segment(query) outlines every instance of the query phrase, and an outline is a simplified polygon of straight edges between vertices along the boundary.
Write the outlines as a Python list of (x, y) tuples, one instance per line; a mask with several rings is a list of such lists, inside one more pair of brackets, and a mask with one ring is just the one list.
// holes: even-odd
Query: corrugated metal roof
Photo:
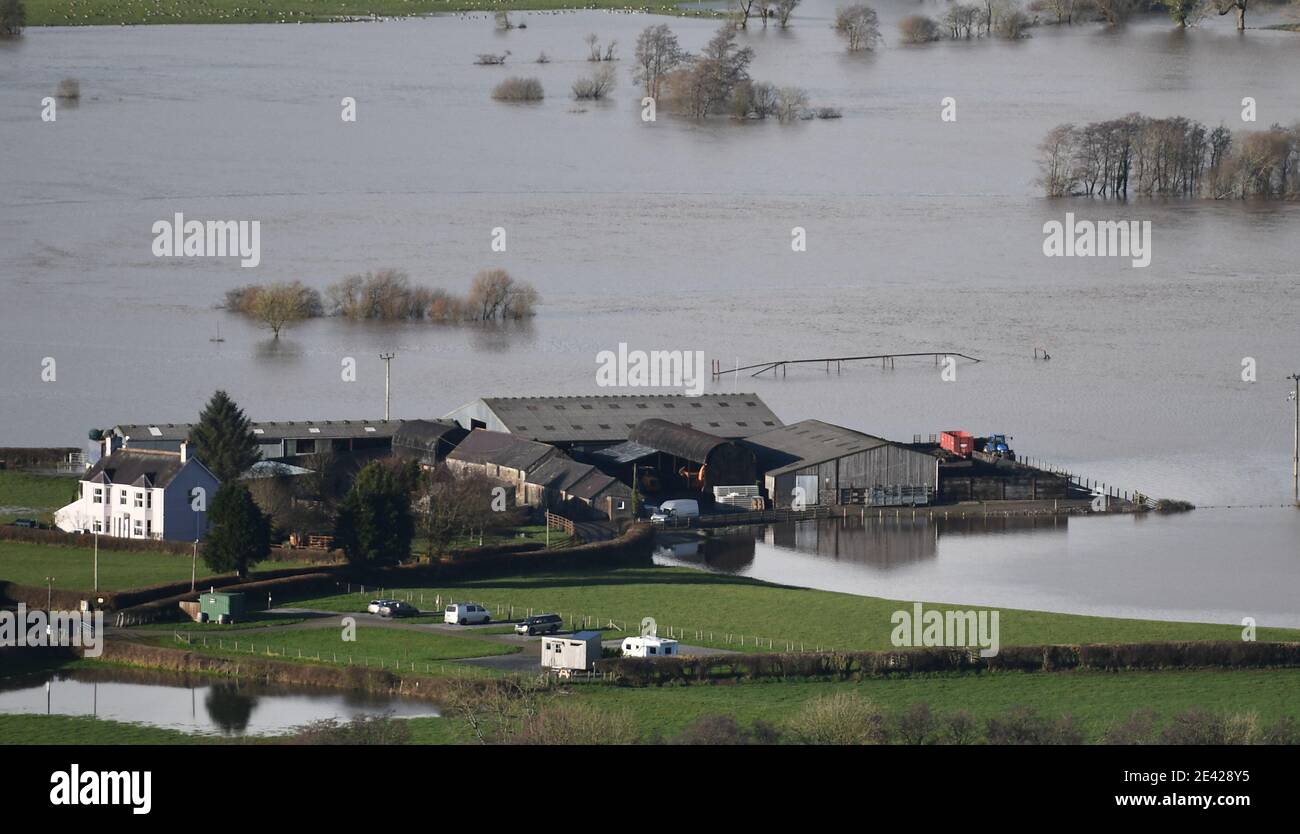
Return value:
[(525, 471), (538, 464), (548, 455), (557, 452), (553, 447), (505, 433), (476, 429), (468, 434), (448, 457), (448, 459), (477, 464), (492, 464)]
[(705, 394), (693, 397), (682, 394), (610, 395), (535, 397), (489, 397), (481, 400), (510, 432), (544, 442), (616, 442), (626, 439), (631, 429), (645, 419), (661, 419), (733, 439), (781, 425), (781, 421), (756, 394), (749, 393), (732, 394)]
[(798, 423), (755, 434), (744, 439), (742, 443), (754, 450), (761, 469), (769, 475), (778, 474), (890, 444), (888, 440), (818, 420), (806, 420)]
[(708, 461), (708, 456), (715, 448), (731, 442), (725, 438), (690, 427), (676, 424), (660, 419), (648, 419), (639, 423), (631, 433), (630, 438), (635, 443), (668, 453), (680, 458), (701, 463)]
[(438, 452), (451, 450), (465, 431), (455, 421), (440, 420), (413, 420), (403, 421), (392, 437), (395, 446)]
[(627, 464), (655, 454), (657, 450), (637, 443), (633, 441), (628, 441), (588, 453), (588, 457), (599, 460), (599, 462), (618, 465)]
[[(260, 441), (268, 441), (289, 438), (330, 438), (391, 437), (404, 423), (399, 420), (324, 420), (320, 421), (273, 421), (252, 423), (251, 428)], [(171, 441), (178, 442), (187, 439), (194, 423), (160, 423), (156, 424), (120, 424), (113, 427), (113, 433), (121, 437), (129, 437), (138, 441)]]

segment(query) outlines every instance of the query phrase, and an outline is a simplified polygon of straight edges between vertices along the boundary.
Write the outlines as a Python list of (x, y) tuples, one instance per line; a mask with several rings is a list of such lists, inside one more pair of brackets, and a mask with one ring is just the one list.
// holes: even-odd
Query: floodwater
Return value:
[(1237, 623), (1250, 616), (1261, 626), (1300, 628), (1295, 548), (1241, 548), (1242, 539), (1294, 541), (1292, 512), (1253, 508), (1233, 510), (1207, 509), (1180, 516), (1008, 517), (910, 518), (905, 508), (898, 517), (825, 520), (776, 524), (663, 547), (654, 555), (657, 564), (690, 567), (775, 582), (885, 598), (1163, 620)]
[[(643, 124), (628, 57), (642, 27), (667, 21), (689, 50), (700, 49), (717, 23), (598, 12), (515, 14), (528, 27), (500, 34), (485, 15), (305, 26), (117, 27), (33, 30), (18, 44), (0, 44), (0, 143), (10, 160), (0, 191), (0, 416), (8, 444), (81, 444), (91, 426), (191, 420), (214, 387), (225, 387), (256, 420), (377, 417), (383, 410), (382, 351), (393, 351), (393, 415), (438, 416), (477, 396), (595, 392), (596, 353), (626, 341), (631, 348), (700, 350), (729, 366), (773, 359), (934, 350), (978, 356), (947, 383), (929, 360), (901, 361), (891, 371), (851, 362), (840, 375), (806, 365), (781, 378), (725, 378), (707, 390), (755, 390), (788, 422), (815, 416), (900, 440), (949, 428), (1012, 434), (1014, 448), (1125, 489), (1233, 509), (1160, 520), (1073, 519), (1066, 534), (1042, 537), (965, 536), (913, 569), (882, 572), (917, 596), (1036, 607), (1131, 609), (1216, 619), (1249, 603), (1280, 614), (1300, 609), (1283, 595), (1300, 586), (1300, 514), (1289, 508), (1292, 411), (1285, 376), (1300, 369), (1296, 258), (1300, 205), (1136, 201), (1125, 204), (1044, 200), (1034, 183), (1036, 146), (1051, 126), (1143, 112), (1241, 128), (1241, 99), (1256, 99), (1260, 125), (1300, 121), (1300, 33), (1232, 30), (1230, 15), (1183, 33), (1155, 15), (1114, 30), (1095, 25), (1035, 28), (1031, 40), (898, 45), (895, 25), (916, 3), (879, 2), (886, 43), (872, 55), (848, 56), (830, 28), (833, 0), (806, 0), (788, 31), (750, 25), (754, 78), (807, 89), (812, 104), (840, 107), (842, 120), (789, 123), (692, 122), (665, 115)], [(346, 274), (391, 266), (419, 281), (462, 292), (478, 269), (501, 266), (540, 289), (541, 313), (524, 327), (481, 328), (309, 321), (277, 340), (215, 307), (231, 286), (295, 278), (322, 289)], [(151, 255), (152, 223), (181, 211), (189, 218), (261, 220), (262, 264), (245, 270), (229, 259), (160, 259)], [(1046, 259), (1041, 225), (1069, 211), (1088, 218), (1152, 221), (1153, 263), (1135, 270), (1126, 259)], [(567, 88), (589, 70), (584, 35), (619, 41), (619, 85), (611, 101), (577, 106)], [(881, 571), (830, 575), (802, 556), (782, 578), (883, 594)], [(490, 101), (490, 88), (508, 74), (537, 75), (548, 93), (542, 104), (519, 106)], [(83, 102), (43, 124), (39, 104), (66, 75), (80, 79)], [(510, 50), (507, 68), (474, 66), (475, 54)], [(358, 122), (339, 120), (342, 97), (357, 99)], [(808, 252), (791, 252), (792, 227), (807, 229)], [(957, 122), (940, 121), (941, 100), (956, 98)], [(493, 228), (507, 229), (507, 252), (490, 251)], [(340, 379), (345, 356), (359, 360), (356, 382)], [(57, 381), (42, 381), (44, 359), (56, 360)], [(1245, 359), (1254, 359), (1258, 382), (1241, 380)], [(756, 561), (784, 559), (775, 544)]]
[(50, 714), (93, 717), (106, 720), (135, 723), (196, 734), (228, 736), (280, 735), (317, 720), (334, 719), (345, 722), (357, 716), (390, 714), (402, 718), (438, 716), (437, 710), (427, 702), (385, 697), (358, 692), (298, 687), (271, 687), (163, 673), (100, 669), (71, 672), (55, 672), (0, 680), (0, 714)]

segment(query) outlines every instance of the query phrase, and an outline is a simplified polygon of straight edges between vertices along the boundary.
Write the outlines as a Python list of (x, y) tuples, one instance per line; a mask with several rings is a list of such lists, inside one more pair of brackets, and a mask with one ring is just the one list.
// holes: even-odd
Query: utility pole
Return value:
[(200, 541), (196, 538), (193, 543), (192, 560), (191, 592), (195, 592), (196, 576), (197, 546)]
[(47, 612), (52, 611), (52, 583), (55, 579), (54, 577), (48, 576), (45, 578), (47, 582)]
[(98, 542), (99, 532), (94, 532), (94, 567), (93, 571), (94, 575), (94, 592), (98, 593)]
[(1300, 373), (1294, 373), (1286, 377), (1295, 383), (1295, 389), (1288, 398), (1293, 401), (1295, 409), (1295, 420), (1293, 434), (1293, 500), (1296, 505), (1300, 507)]
[(390, 375), (391, 361), (395, 354), (391, 352), (380, 354), (379, 358), (385, 362), (385, 402), (384, 421), (390, 420)]

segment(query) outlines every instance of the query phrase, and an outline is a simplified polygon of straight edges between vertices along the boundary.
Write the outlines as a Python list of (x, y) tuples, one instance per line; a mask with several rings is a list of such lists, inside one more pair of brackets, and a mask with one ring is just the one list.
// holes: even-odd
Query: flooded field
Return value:
[[(1051, 126), (1141, 112), (1239, 128), (1242, 97), (1257, 99), (1261, 125), (1300, 120), (1300, 34), (1233, 30), (1230, 17), (1181, 33), (1157, 15), (1121, 27), (1035, 27), (1032, 39), (900, 46), (895, 25), (916, 3), (879, 3), (886, 43), (872, 55), (849, 56), (830, 28), (834, 2), (807, 0), (788, 31), (750, 26), (754, 78), (805, 87), (813, 104), (841, 108), (843, 119), (789, 124), (642, 120), (629, 59), (638, 31), (661, 18), (597, 12), (518, 15), (528, 28), (500, 33), (484, 15), (313, 26), (116, 27), (30, 31), (20, 44), (0, 43), (0, 142), (15, 158), (0, 193), (0, 419), (11, 445), (81, 444), (92, 426), (191, 420), (216, 386), (226, 387), (255, 420), (377, 417), (383, 410), (383, 351), (393, 351), (393, 414), (403, 418), (438, 416), (477, 396), (595, 392), (595, 354), (616, 347), (702, 350), (725, 365), (823, 355), (953, 349), (981, 358), (945, 384), (928, 361), (827, 373), (813, 365), (779, 378), (722, 379), (711, 390), (754, 389), (788, 422), (813, 416), (899, 440), (952, 428), (1012, 434), (1016, 449), (1125, 488), (1213, 507), (1259, 505), (1261, 509), (1200, 511), (1184, 518), (1071, 520), (1068, 530), (938, 535), (933, 554), (882, 567), (880, 553), (911, 552), (913, 533), (883, 533), (850, 558), (760, 541), (752, 568), (764, 577), (867, 593), (1070, 610), (1231, 619), (1252, 605), (1277, 618), (1297, 609), (1282, 593), (1300, 577), (1300, 514), (1289, 508), (1291, 413), (1284, 376), (1297, 370), (1296, 243), (1300, 206), (1284, 204), (1047, 201), (1036, 184), (1036, 147)], [(278, 340), (214, 306), (238, 284), (297, 279), (321, 289), (347, 274), (393, 266), (419, 281), (461, 293), (479, 268), (503, 266), (541, 291), (540, 315), (528, 325), (492, 328), (357, 324), (322, 318), (290, 329)], [(1069, 211), (1088, 217), (1124, 216), (1153, 222), (1153, 263), (1140, 271), (1113, 259), (1045, 259), (1041, 225)], [(150, 253), (151, 223), (179, 211), (191, 217), (261, 220), (263, 253), (256, 270), (222, 259), (157, 259)], [(568, 87), (587, 71), (586, 33), (620, 43), (619, 82), (611, 101), (577, 105)], [(491, 102), (490, 88), (512, 73), (539, 77), (547, 99), (529, 107)], [(67, 75), (81, 80), (82, 103), (43, 125), (38, 104)], [(699, 50), (717, 22), (671, 19), (684, 47)], [(475, 54), (510, 50), (506, 68), (474, 66)], [(358, 122), (339, 121), (342, 97), (357, 98)], [(807, 229), (808, 252), (790, 252), (792, 227)], [(490, 251), (492, 228), (508, 229), (507, 252)], [(957, 122), (939, 121), (943, 98), (957, 99)], [(340, 381), (345, 356), (359, 361), (357, 382)], [(1243, 358), (1257, 361), (1258, 383), (1241, 381)], [(41, 381), (44, 358), (57, 359), (57, 383)]]

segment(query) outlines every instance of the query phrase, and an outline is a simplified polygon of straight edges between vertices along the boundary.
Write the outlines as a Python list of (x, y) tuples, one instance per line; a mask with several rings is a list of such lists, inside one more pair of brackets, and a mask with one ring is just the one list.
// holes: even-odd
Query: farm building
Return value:
[(749, 436), (744, 442), (756, 455), (768, 496), (775, 507), (789, 507), (794, 500), (796, 488), (800, 490), (806, 505), (859, 504), (923, 504), (933, 500), (938, 490), (939, 462), (935, 455), (850, 429), (816, 420), (807, 420)]
[(755, 393), (690, 395), (669, 394), (483, 398), (467, 404), (445, 415), (467, 429), (482, 428), (552, 444), (571, 451), (590, 451), (624, 442), (636, 425), (647, 419), (658, 419), (698, 429), (728, 439), (735, 439), (783, 424)]
[(404, 460), (417, 460), (421, 466), (431, 468), (442, 462), (456, 447), (468, 432), (453, 421), (441, 420), (404, 420), (393, 436), (392, 447), (394, 456)]
[[(279, 421), (251, 423), (251, 429), (257, 440), (263, 460), (282, 460), (311, 455), (321, 452), (386, 454), (392, 449), (393, 436), (403, 422), (395, 420), (326, 420), (322, 421)], [(181, 443), (188, 439), (193, 423), (166, 423), (162, 424), (119, 424), (104, 434), (114, 436), (118, 447), (178, 451)]]
[(583, 514), (611, 520), (632, 517), (632, 495), (629, 487), (591, 465), (574, 461), (555, 447), (503, 433), (477, 429), (468, 434), (453, 453), (447, 456), (446, 463), (454, 471), (472, 471), (509, 485), (515, 490), (515, 504), (550, 509), (572, 517), (580, 505), (585, 508)]
[(755, 453), (738, 442), (691, 427), (659, 419), (648, 419), (637, 424), (629, 434), (629, 442), (654, 451), (651, 464), (666, 488), (671, 489), (685, 488), (694, 491), (707, 491), (716, 486), (755, 484), (757, 476)]
[[(524, 483), (527, 473), (553, 457), (564, 456), (555, 447), (499, 432), (478, 429), (468, 433), (453, 452), (445, 458), (448, 467), (457, 472), (475, 472), (500, 481), (518, 486)], [(524, 491), (520, 489), (518, 499), (520, 503), (525, 503)]]
[(1072, 496), (1071, 485), (1066, 478), (1050, 472), (1006, 459), (997, 459), (977, 453), (970, 458), (944, 459), (940, 465), (940, 498), (946, 502), (975, 501), (1064, 499)]

